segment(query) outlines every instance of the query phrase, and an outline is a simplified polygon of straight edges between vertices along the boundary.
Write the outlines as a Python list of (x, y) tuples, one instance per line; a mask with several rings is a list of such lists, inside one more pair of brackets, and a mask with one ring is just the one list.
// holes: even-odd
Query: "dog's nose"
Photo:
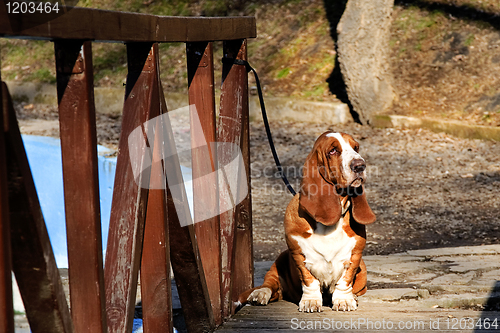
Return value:
[(364, 160), (362, 159), (353, 159), (350, 166), (352, 171), (356, 173), (361, 173), (366, 169), (366, 165)]

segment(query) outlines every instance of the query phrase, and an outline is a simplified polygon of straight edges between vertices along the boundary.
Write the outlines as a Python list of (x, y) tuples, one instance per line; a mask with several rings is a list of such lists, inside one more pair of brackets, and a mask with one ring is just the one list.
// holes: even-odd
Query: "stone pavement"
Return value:
[(372, 290), (365, 295), (367, 299), (385, 301), (412, 300), (419, 300), (422, 306), (437, 306), (447, 308), (459, 307), (464, 308), (484, 308), (487, 304), (490, 308), (496, 304), (496, 310), (500, 312), (500, 245), (479, 246), (448, 248), (409, 251), (405, 253), (386, 256), (365, 256), (365, 261), (368, 271), (368, 279)]

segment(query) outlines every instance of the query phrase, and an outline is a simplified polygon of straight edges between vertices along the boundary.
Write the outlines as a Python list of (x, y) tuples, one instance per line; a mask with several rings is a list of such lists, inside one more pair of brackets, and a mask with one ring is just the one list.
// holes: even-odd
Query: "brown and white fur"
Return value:
[(247, 303), (262, 305), (281, 299), (292, 301), (299, 305), (299, 311), (306, 312), (322, 311), (323, 304), (331, 304), (333, 310), (342, 311), (351, 311), (357, 309), (357, 297), (366, 293), (366, 267), (361, 257), (366, 241), (365, 225), (375, 221), (375, 216), (368, 205), (363, 185), (366, 179), (366, 162), (359, 154), (359, 145), (349, 134), (326, 132), (318, 138), (305, 163), (300, 193), (293, 197), (286, 210), (284, 224), (286, 241), (289, 248), (281, 254), (267, 273), (262, 286), (248, 290), (241, 294), (238, 301), (241, 305)]

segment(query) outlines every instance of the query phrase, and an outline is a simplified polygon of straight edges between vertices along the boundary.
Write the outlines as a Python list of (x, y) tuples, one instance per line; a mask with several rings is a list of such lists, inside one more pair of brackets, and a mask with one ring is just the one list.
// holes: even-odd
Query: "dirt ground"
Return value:
[[(300, 170), (316, 138), (326, 130), (342, 131), (353, 135), (361, 146), (360, 152), (368, 164), (368, 180), (366, 185), (368, 200), (377, 217), (377, 222), (368, 226), (366, 254), (390, 254), (412, 249), (487, 244), (499, 243), (500, 236), (500, 143), (487, 141), (461, 139), (424, 130), (373, 129), (369, 127), (353, 124), (333, 127), (327, 124), (316, 125), (290, 122), (272, 122), (271, 126), (277, 150), (284, 168), (291, 183), (297, 189), (300, 183)], [(251, 159), (254, 242), (255, 260), (273, 260), (286, 248), (282, 223), (285, 209), (291, 197), (276, 172), (262, 122), (253, 122), (251, 126)], [(57, 112), (54, 108), (19, 104), (16, 107), (21, 128), (24, 133), (53, 136), (58, 136)], [(117, 147), (120, 128), (120, 117), (98, 116), (98, 142), (109, 147)]]
[(394, 7), (390, 44), (391, 48), (390, 63), (397, 97), (392, 108), (387, 113), (396, 114), (423, 116), (435, 118), (461, 120), (481, 125), (500, 126), (499, 62), (500, 32), (499, 20), (493, 15), (498, 9), (490, 13), (464, 6), (459, 8), (453, 5), (424, 5), (434, 1), (396, 1), (399, 5)]
[[(442, 134), (437, 134), (422, 130), (373, 129), (355, 124), (344, 126), (315, 125), (296, 123), (272, 123), (272, 128), (279, 155), (292, 183), (298, 189), (300, 178), (294, 171), (301, 167), (317, 136), (329, 129), (352, 134), (361, 145), (360, 152), (367, 162), (368, 180), (366, 185), (368, 200), (377, 217), (377, 222), (368, 226), (366, 254), (388, 254), (413, 249), (499, 243), (500, 236), (500, 143), (484, 141), (461, 139)], [(283, 239), (282, 221), (287, 204), (291, 197), (277, 177), (269, 177), (261, 173), (265, 166), (274, 170), (263, 127), (258, 123), (253, 123), (251, 131), (253, 210), (255, 254), (257, 260), (274, 259), (285, 246)]]

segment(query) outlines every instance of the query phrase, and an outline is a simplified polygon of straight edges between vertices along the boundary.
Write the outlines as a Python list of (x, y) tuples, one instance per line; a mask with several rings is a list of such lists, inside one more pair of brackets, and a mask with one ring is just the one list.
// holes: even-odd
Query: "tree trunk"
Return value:
[(354, 118), (363, 124), (369, 124), (373, 115), (383, 112), (391, 106), (395, 95), (391, 84), (392, 80), (388, 61), (390, 29), (394, 0), (349, 0), (337, 28), (338, 42), (338, 54), (341, 72), (345, 82), (348, 96), (354, 111)]

